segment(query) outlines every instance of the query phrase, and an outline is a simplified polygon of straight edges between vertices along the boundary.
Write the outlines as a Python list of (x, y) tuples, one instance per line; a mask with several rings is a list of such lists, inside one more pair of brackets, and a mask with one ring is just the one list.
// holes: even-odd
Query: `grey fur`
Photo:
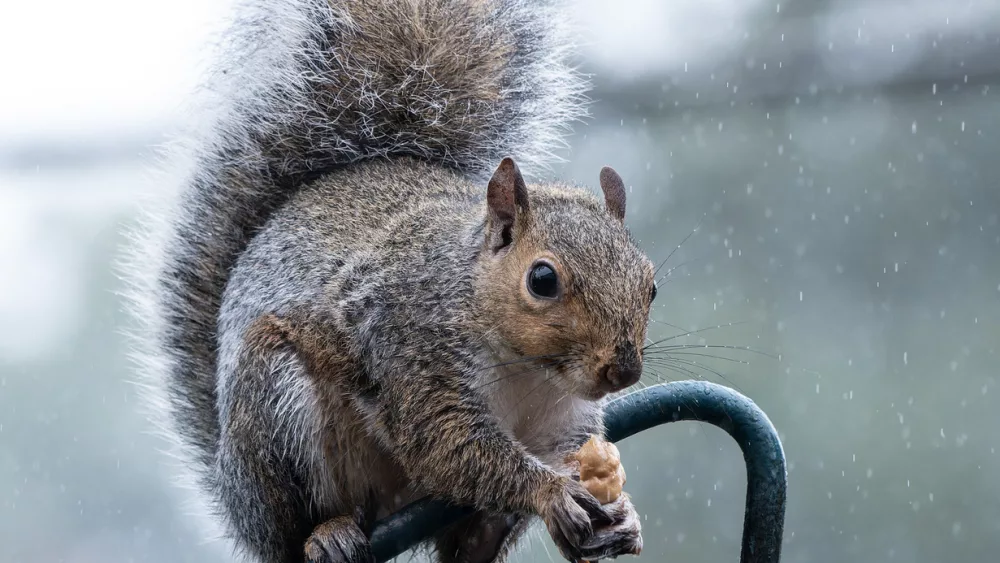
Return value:
[[(357, 530), (424, 493), (476, 505), (486, 514), (540, 514), (567, 556), (629, 553), (638, 539), (638, 520), (601, 507), (565, 474), (562, 458), (601, 428), (599, 403), (579, 397), (592, 391), (597, 362), (611, 361), (607, 351), (643, 339), (653, 269), (623, 227), (590, 193), (554, 185), (530, 185), (531, 211), (518, 218), (512, 250), (495, 256), (484, 245), (485, 177), (501, 158), (511, 156), (527, 171), (544, 168), (570, 119), (582, 116), (582, 83), (564, 62), (568, 46), (554, 5), (516, 0), (256, 0), (244, 2), (207, 91), (203, 128), (190, 132), (178, 155), (190, 163), (175, 209), (159, 221), (150, 216), (129, 268), (136, 311), (144, 326), (136, 341), (155, 415), (235, 546), (255, 560), (269, 563), (302, 560), (304, 546), (322, 546), (326, 557), (340, 549), (347, 563), (365, 560)], [(543, 324), (527, 338), (516, 333), (525, 256), (543, 251), (557, 257), (577, 298), (562, 334)], [(523, 359), (532, 345), (563, 350), (558, 369)], [(601, 522), (619, 531), (586, 553), (580, 549)], [(489, 559), (500, 561), (523, 528), (519, 523), (502, 545)], [(446, 533), (438, 546), (457, 545)]]

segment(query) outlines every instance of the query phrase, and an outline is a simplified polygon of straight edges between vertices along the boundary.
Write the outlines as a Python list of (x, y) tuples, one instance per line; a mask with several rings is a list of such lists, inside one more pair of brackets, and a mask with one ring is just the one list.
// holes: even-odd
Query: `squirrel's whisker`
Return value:
[[(680, 366), (672, 365), (660, 365), (659, 368), (665, 369), (670, 371), (687, 377), (688, 378), (692, 378), (700, 380), (704, 380), (704, 377), (697, 373), (687, 369)], [(660, 374), (654, 370), (654, 373), (663, 376)], [(673, 380), (668, 379), (669, 382)]]
[(563, 353), (561, 354), (555, 354), (525, 357), (517, 359), (498, 363), (482, 367), (473, 371), (475, 372), (482, 371), (524, 363), (538, 361), (558, 359), (571, 355), (567, 353)]
[[(543, 364), (538, 364), (521, 371), (512, 373), (506, 373), (495, 379), (481, 384), (477, 387), (484, 387), (519, 376), (534, 373), (543, 370), (552, 369), (564, 365), (565, 359), (573, 356), (570, 354), (552, 354), (554, 355), (527, 358), (516, 361), (508, 362), (498, 365), (502, 367), (508, 367), (512, 365), (517, 365), (540, 360), (553, 362), (549, 365)], [(489, 366), (495, 368), (499, 366)], [(476, 371), (485, 371), (481, 369)]]
[(656, 279), (656, 284), (664, 283), (671, 279), (671, 274), (676, 270), (684, 266), (703, 260), (703, 258), (695, 258), (688, 260), (681, 263), (668, 269), (663, 275)]
[(720, 378), (728, 383), (740, 392), (744, 391), (739, 386), (734, 383), (728, 378), (720, 372), (697, 362), (676, 358), (669, 358), (667, 359), (655, 359), (651, 361), (659, 365), (675, 365), (680, 364), (688, 367), (692, 369), (697, 368), (710, 373)]
[[(671, 351), (665, 358), (670, 358), (678, 356), (682, 356), (701, 357), (725, 361), (747, 365), (751, 365), (751, 362), (744, 360), (717, 355), (685, 351)], [(664, 356), (654, 356), (654, 358), (664, 358)]]
[(771, 359), (781, 359), (778, 355), (772, 354), (759, 350), (750, 347), (727, 345), (697, 344), (685, 344), (683, 345), (672, 345), (659, 347), (643, 352), (644, 357), (656, 357), (657, 354), (668, 354), (673, 353), (677, 350), (714, 349), (724, 349), (728, 350), (749, 352), (767, 357)]
[(731, 327), (746, 323), (748, 321), (737, 321), (733, 322), (711, 326), (685, 332), (681, 334), (673, 335), (656, 341), (651, 344), (645, 346), (643, 350), (651, 348), (668, 341), (712, 330)]
[(538, 365), (517, 372), (507, 373), (499, 377), (484, 383), (477, 385), (477, 388), (484, 388), (504, 381), (508, 381), (522, 376), (534, 374), (544, 371), (551, 368), (546, 366)]
[[(683, 332), (689, 330), (678, 325), (675, 325), (671, 323), (661, 320), (650, 318), (650, 321), (658, 324), (662, 324)], [(647, 337), (650, 342), (653, 342), (652, 339)]]
[(701, 225), (701, 221), (700, 221), (691, 232), (675, 247), (671, 251), (668, 255), (657, 267), (654, 271), (654, 278), (656, 277), (659, 271), (682, 246), (697, 232)]

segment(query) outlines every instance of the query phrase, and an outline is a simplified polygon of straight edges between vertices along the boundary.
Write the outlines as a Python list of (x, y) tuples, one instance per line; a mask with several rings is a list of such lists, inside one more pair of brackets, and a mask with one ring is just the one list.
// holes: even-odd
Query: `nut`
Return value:
[(580, 481), (589, 492), (603, 504), (608, 504), (616, 501), (621, 494), (626, 480), (625, 472), (620, 462), (620, 456), (616, 447), (611, 443), (596, 435), (592, 435), (588, 441), (573, 455), (573, 460), (579, 464)]

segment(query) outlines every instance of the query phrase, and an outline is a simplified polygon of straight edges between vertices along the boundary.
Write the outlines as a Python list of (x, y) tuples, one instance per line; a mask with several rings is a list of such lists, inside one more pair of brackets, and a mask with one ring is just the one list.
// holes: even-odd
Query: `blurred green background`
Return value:
[[(663, 259), (697, 227), (667, 264), (675, 269), (658, 294), (652, 338), (705, 329), (676, 341), (749, 348), (754, 351), (710, 348), (677, 371), (647, 365), (646, 381), (697, 377), (735, 387), (757, 401), (780, 431), (788, 459), (789, 494), (783, 562), (993, 562), (1000, 551), (1000, 409), (994, 408), (1000, 353), (1000, 1), (901, 0), (604, 2), (576, 0), (585, 71), (594, 73), (594, 119), (577, 127), (559, 175), (595, 187), (600, 165), (613, 164), (629, 185), (628, 224), (654, 259)], [(0, 108), (0, 562), (211, 562), (231, 559), (228, 545), (202, 541), (200, 520), (186, 514), (156, 441), (138, 412), (123, 330), (128, 325), (112, 266), (138, 209), (140, 186), (150, 187), (151, 146), (164, 140), (212, 19), (223, 12), (225, 1), (141, 7), (119, 0), (102, 0), (92, 7), (16, 4), (0, 26), (0, 66), (9, 69)], [(739, 449), (721, 430), (692, 422), (655, 429), (620, 444), (630, 492), (645, 520), (643, 561), (738, 561), (746, 477)], [(559, 561), (557, 553), (538, 525), (516, 561)]]

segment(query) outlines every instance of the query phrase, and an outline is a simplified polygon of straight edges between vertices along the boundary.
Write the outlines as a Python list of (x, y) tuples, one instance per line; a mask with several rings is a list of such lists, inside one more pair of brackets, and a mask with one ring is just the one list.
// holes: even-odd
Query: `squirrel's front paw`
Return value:
[(574, 562), (583, 559), (597, 559), (608, 550), (600, 536), (595, 536), (595, 530), (611, 530), (616, 523), (614, 516), (592, 495), (578, 482), (566, 477), (561, 477), (548, 486), (542, 497), (539, 509), (539, 514), (544, 522), (550, 535), (563, 557)]
[(614, 518), (614, 522), (607, 526), (595, 529), (594, 533), (590, 541), (584, 543), (583, 550), (590, 556), (586, 559), (595, 560), (613, 558), (625, 554), (639, 555), (642, 549), (641, 525), (639, 516), (627, 493), (622, 493), (616, 501), (603, 507)]
[(369, 541), (358, 525), (356, 519), (348, 516), (344, 516), (329, 520), (317, 527), (308, 539), (305, 545), (305, 563), (374, 563), (375, 561), (370, 549)]

